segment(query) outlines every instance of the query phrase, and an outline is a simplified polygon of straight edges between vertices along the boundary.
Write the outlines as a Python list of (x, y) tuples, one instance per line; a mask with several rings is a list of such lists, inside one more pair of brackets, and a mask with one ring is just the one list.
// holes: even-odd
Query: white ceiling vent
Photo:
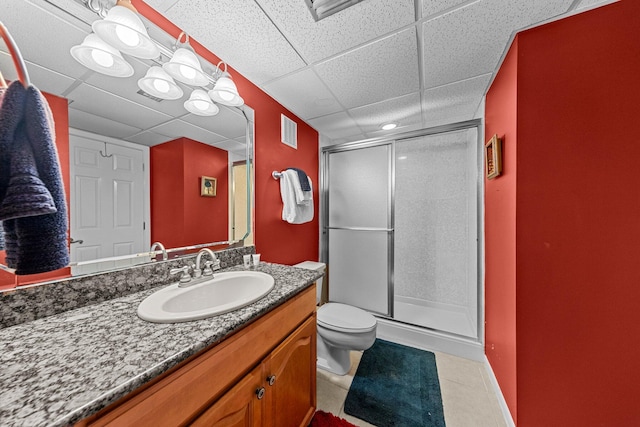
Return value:
[(287, 117), (283, 114), (281, 114), (281, 142), (296, 149), (297, 149), (297, 123)]
[(338, 12), (356, 4), (363, 0), (304, 0), (314, 19), (318, 21)]

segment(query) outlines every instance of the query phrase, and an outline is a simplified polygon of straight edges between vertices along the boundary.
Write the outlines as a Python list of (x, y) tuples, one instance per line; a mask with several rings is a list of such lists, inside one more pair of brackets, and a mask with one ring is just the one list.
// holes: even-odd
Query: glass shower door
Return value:
[(324, 229), (328, 236), (328, 250), (329, 300), (355, 306), (384, 315), (392, 315), (391, 297), (392, 293), (391, 268), (393, 235), (391, 211), (392, 145), (387, 143), (382, 145), (325, 153), (325, 173), (328, 189), (328, 219)]
[(407, 323), (473, 338), (478, 336), (478, 276), (477, 233), (478, 139), (476, 127), (466, 130), (441, 133), (397, 141), (395, 147), (395, 188), (394, 221), (395, 225), (394, 268), (394, 319)]

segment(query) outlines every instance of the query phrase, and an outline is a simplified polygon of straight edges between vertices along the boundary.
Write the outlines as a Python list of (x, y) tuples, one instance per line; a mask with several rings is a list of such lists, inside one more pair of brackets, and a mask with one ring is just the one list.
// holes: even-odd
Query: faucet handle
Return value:
[(205, 261), (205, 266), (202, 272), (202, 275), (206, 276), (210, 276), (213, 275), (213, 271), (211, 267), (214, 263), (211, 261), (207, 261), (206, 263)]
[(190, 281), (191, 277), (189, 273), (189, 267), (190, 266), (186, 265), (185, 266), (178, 268), (171, 269), (169, 273), (172, 275), (176, 274), (181, 273), (181, 275), (179, 279), (180, 283), (186, 283)]
[(211, 265), (211, 270), (214, 271), (219, 270), (221, 267), (220, 260), (216, 258), (214, 262)]

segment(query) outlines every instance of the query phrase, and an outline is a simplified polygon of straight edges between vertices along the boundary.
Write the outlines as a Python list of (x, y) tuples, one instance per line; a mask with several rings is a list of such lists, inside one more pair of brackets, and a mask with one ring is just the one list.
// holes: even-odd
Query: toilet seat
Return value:
[(372, 331), (376, 328), (377, 322), (374, 316), (367, 312), (359, 308), (339, 303), (328, 303), (321, 306), (317, 312), (317, 325), (331, 330), (355, 333), (364, 333)]

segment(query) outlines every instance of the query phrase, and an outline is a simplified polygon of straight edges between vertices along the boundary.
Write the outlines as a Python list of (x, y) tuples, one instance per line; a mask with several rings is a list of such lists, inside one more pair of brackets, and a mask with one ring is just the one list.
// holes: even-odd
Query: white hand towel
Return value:
[(296, 173), (294, 174), (290, 174), (291, 180), (293, 187), (295, 196), (295, 200), (296, 204), (301, 205), (309, 205), (312, 201), (312, 191), (303, 191), (300, 181), (299, 175), (296, 170), (291, 169), (287, 169), (287, 171)]
[[(291, 170), (284, 170), (280, 178), (280, 186), (281, 196), (283, 203), (282, 219), (292, 224), (301, 224), (313, 220), (314, 216), (314, 209), (312, 197), (307, 205), (297, 205), (293, 180), (298, 180), (297, 173)], [(310, 184), (311, 186), (311, 180), (309, 180)]]

